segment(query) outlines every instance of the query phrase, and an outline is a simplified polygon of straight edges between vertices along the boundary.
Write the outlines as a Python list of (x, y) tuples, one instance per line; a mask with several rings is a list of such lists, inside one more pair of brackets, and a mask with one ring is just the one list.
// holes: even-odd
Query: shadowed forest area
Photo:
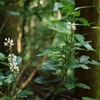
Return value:
[(100, 44), (99, 40), (100, 34), (100, 0), (0, 0), (0, 100), (100, 100)]

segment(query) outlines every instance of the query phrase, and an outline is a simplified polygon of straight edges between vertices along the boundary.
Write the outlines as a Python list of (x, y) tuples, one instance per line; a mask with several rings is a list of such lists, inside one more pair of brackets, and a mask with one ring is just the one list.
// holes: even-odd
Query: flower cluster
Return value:
[(14, 44), (12, 39), (8, 38), (9, 39), (5, 38), (6, 43), (5, 41), (4, 44), (4, 46), (7, 46), (11, 48)]
[(17, 56), (13, 54), (9, 54), (8, 57), (9, 66), (11, 71), (15, 73), (18, 73), (19, 71), (19, 69), (17, 65), (16, 60)]
[[(12, 53), (12, 51), (10, 51), (9, 55), (8, 56), (9, 67), (12, 72), (14, 73), (18, 73), (19, 71), (19, 67), (17, 65), (16, 60), (17, 56)], [(4, 44), (4, 46), (8, 46), (11, 50), (13, 48), (12, 47), (14, 44), (12, 39), (8, 38), (9, 39), (5, 38), (6, 43), (5, 41)]]
[(76, 30), (76, 28), (75, 23), (67, 22), (67, 29), (70, 30)]

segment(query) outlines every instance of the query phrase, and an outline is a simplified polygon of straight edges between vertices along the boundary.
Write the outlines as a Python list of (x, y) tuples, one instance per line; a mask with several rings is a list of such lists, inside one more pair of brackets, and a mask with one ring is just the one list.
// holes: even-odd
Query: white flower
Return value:
[(67, 29), (69, 30), (73, 29), (71, 30), (76, 30), (76, 28), (75, 23), (67, 22)]
[(19, 66), (18, 68), (16, 60), (17, 56), (13, 54), (9, 54), (8, 57), (9, 66), (11, 71), (11, 72), (16, 73), (20, 72), (19, 71)]
[(10, 65), (10, 67), (11, 72), (16, 73), (20, 72), (19, 71), (19, 67), (15, 65), (11, 65), (13, 66)]
[(14, 44), (13, 41), (13, 39), (7, 38), (9, 39), (5, 38), (6, 43), (5, 41), (4, 44), (4, 46), (7, 46), (11, 48)]
[(12, 54), (9, 54), (8, 57), (8, 61), (10, 62), (14, 61), (12, 62), (16, 62), (16, 57), (17, 59), (16, 55)]

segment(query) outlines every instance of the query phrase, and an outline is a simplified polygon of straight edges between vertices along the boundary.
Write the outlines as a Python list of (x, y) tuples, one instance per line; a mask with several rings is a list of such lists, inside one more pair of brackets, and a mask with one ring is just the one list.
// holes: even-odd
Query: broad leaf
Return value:
[(80, 18), (76, 19), (78, 20), (82, 23), (83, 23), (84, 26), (90, 26), (89, 22), (84, 18)]
[(95, 51), (94, 50), (90, 44), (89, 43), (85, 43), (84, 45), (85, 49), (86, 47), (88, 51), (89, 50)]
[(89, 63), (95, 65), (100, 66), (100, 63), (94, 60), (91, 60), (93, 61)]
[(16, 61), (17, 65), (21, 63), (22, 59), (20, 56), (17, 56)]
[(90, 69), (87, 65), (83, 64), (80, 64), (80, 67), (84, 69)]
[(80, 11), (75, 11), (74, 13), (73, 11), (73, 16), (76, 17), (80, 16)]
[(84, 44), (84, 37), (80, 34), (74, 34), (75, 38), (82, 44)]
[(59, 68), (55, 73), (56, 75), (60, 75), (62, 72), (61, 68), (60, 70)]
[(48, 71), (52, 70), (50, 71), (58, 70), (54, 67), (49, 65), (42, 65), (42, 67), (38, 69), (41, 70), (50, 70)]
[(6, 57), (5, 56), (4, 54), (0, 52), (0, 60), (2, 60)]
[(80, 58), (80, 63), (84, 63), (91, 57), (84, 55), (82, 55)]
[(70, 77), (68, 74), (67, 79), (67, 84), (73, 84), (79, 79), (77, 78)]
[(58, 66), (62, 66), (61, 65), (58, 61), (49, 60), (46, 60), (43, 64), (41, 68), (40, 69), (40, 70), (44, 69), (42, 70), (53, 70), (51, 71), (55, 70), (58, 70)]
[(70, 15), (71, 14), (72, 15), (73, 10), (74, 10), (72, 6), (68, 5), (65, 5), (64, 9), (69, 10), (66, 12)]
[(65, 87), (69, 89), (69, 90), (75, 88), (75, 84), (65, 84)]
[(6, 77), (1, 75), (0, 78), (0, 80), (4, 80)]
[(22, 91), (18, 94), (17, 94), (16, 98), (18, 99), (23, 98), (28, 96), (26, 95), (32, 95), (33, 93), (34, 92), (29, 89), (26, 89)]
[(68, 89), (72, 89), (75, 88), (75, 82), (76, 82), (78, 78), (74, 78), (69, 76), (67, 76), (67, 83), (65, 85)]
[(48, 80), (44, 77), (38, 77), (34, 79), (34, 82), (40, 84), (46, 84)]
[(82, 83), (76, 83), (75, 86), (86, 89), (90, 89), (90, 87)]
[(54, 6), (53, 11), (57, 11), (65, 6), (61, 3), (57, 2), (54, 4)]
[(71, 30), (68, 30), (60, 25), (60, 26), (53, 27), (49, 27), (49, 28), (58, 32), (64, 35), (71, 34)]
[(84, 37), (80, 34), (76, 34), (74, 35), (77, 40), (88, 50), (94, 51), (94, 50), (91, 45), (90, 45), (88, 41), (86, 42), (84, 42)]
[(65, 67), (64, 65), (63, 68), (78, 68), (79, 67), (79, 63), (73, 62), (68, 63)]
[(13, 82), (14, 78), (13, 74), (9, 74), (4, 81), (4, 82), (9, 84)]

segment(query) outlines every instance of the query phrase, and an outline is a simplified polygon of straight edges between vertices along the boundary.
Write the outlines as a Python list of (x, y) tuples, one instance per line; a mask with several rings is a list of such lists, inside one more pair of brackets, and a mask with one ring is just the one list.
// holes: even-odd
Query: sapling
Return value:
[[(91, 88), (87, 85), (83, 83), (77, 83), (78, 78), (73, 77), (69, 77), (68, 72), (71, 69), (82, 68), (85, 70), (89, 69), (91, 68), (87, 65), (93, 64), (94, 65), (100, 65), (97, 61), (93, 60), (91, 60), (89, 56), (85, 55), (81, 55), (79, 58), (77, 55), (80, 50), (87, 51), (95, 51), (90, 44), (90, 41), (85, 41), (85, 38), (80, 34), (76, 34), (75, 31), (79, 25), (83, 26), (87, 26), (90, 27), (90, 25), (88, 21), (84, 18), (81, 18), (80, 15), (80, 9), (91, 7), (89, 6), (79, 7), (74, 9), (69, 6), (64, 5), (60, 3), (56, 2), (54, 6), (54, 11), (56, 11), (60, 10), (61, 14), (65, 13), (65, 10), (68, 14), (67, 17), (64, 18), (59, 20), (49, 20), (51, 24), (50, 23), (49, 28), (55, 31), (63, 38), (60, 42), (64, 41), (63, 42), (61, 45), (57, 45), (49, 46), (49, 49), (46, 50), (42, 53), (37, 56), (42, 56), (46, 54), (48, 54), (50, 59), (43, 63), (41, 70), (47, 70), (51, 72), (55, 77), (54, 79), (50, 79), (47, 77), (38, 77), (34, 79), (34, 82), (41, 84), (44, 84), (48, 86), (48, 87), (44, 89), (48, 90), (54, 90), (54, 93), (51, 100), (55, 100), (55, 98), (59, 93), (60, 100), (63, 100), (65, 98), (70, 99), (71, 97), (67, 94), (67, 96), (62, 96), (63, 93), (67, 93), (69, 92), (76, 87), (78, 87), (86, 89), (90, 89)], [(88, 98), (88, 100), (94, 100), (96, 99)], [(87, 98), (82, 98), (82, 100), (87, 100)], [(78, 100), (74, 98), (73, 98), (73, 100)], [(63, 99), (61, 99), (62, 97)], [(53, 84), (55, 85), (52, 85)]]

